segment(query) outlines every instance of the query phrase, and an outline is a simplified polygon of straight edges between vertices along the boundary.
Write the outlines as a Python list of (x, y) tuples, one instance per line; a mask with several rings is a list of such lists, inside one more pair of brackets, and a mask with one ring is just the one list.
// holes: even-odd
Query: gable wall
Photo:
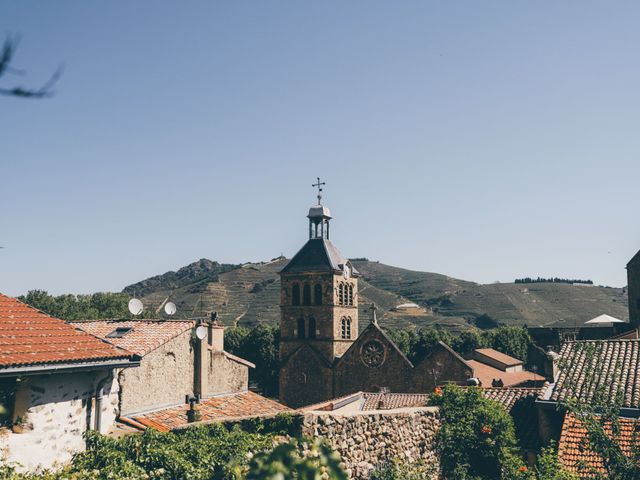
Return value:
[(125, 415), (184, 403), (186, 394), (192, 395), (194, 390), (194, 365), (195, 357), (191, 342), (191, 330), (187, 330), (162, 346), (144, 356), (141, 361), (139, 367), (122, 370), (119, 375), (121, 394), (121, 414)]
[(473, 370), (455, 355), (445, 348), (440, 345), (436, 345), (434, 349), (423, 361), (416, 365), (413, 380), (415, 391), (419, 391), (425, 393), (431, 393), (436, 386), (445, 383), (451, 382), (465, 385), (467, 380), (472, 376)]
[(222, 352), (215, 352), (211, 352), (208, 373), (208, 387), (207, 395), (211, 396), (226, 393), (233, 393), (248, 391), (248, 367), (230, 359)]
[[(335, 368), (334, 379), (336, 397), (360, 391), (376, 391), (383, 386), (394, 392), (405, 392), (410, 393), (416, 391), (412, 380), (413, 369), (406, 359), (396, 350), (378, 329), (369, 328), (358, 338), (353, 347), (347, 351)], [(385, 346), (385, 361), (380, 367), (370, 367), (363, 362), (362, 353), (363, 345), (372, 340), (376, 340)]]
[(281, 366), (279, 380), (280, 402), (292, 408), (296, 408), (321, 402), (335, 397), (332, 386), (333, 382), (333, 371), (308, 347), (304, 347), (295, 353)]

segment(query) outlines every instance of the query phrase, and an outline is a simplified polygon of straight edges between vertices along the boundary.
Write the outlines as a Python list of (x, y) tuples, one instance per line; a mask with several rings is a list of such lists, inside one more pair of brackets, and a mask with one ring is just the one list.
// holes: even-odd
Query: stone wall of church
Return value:
[(639, 262), (635, 257), (627, 266), (628, 287), (627, 290), (628, 295), (629, 317), (629, 322), (635, 327), (640, 326), (640, 267)]
[(279, 382), (280, 402), (292, 408), (298, 408), (334, 398), (333, 385), (333, 372), (328, 363), (307, 345), (294, 354), (280, 369)]
[(473, 370), (454, 354), (452, 352), (438, 344), (434, 348), (426, 358), (415, 366), (413, 376), (414, 391), (418, 392), (429, 393), (437, 386), (446, 383), (456, 383), (460, 385), (466, 385), (467, 381), (473, 375)]
[(306, 413), (303, 421), (302, 434), (311, 437), (324, 437), (341, 456), (351, 479), (368, 479), (372, 468), (394, 459), (404, 463), (423, 462), (433, 469), (433, 479), (438, 478), (439, 464), (435, 448), (435, 437), (440, 425), (438, 409), (433, 407), (425, 407), (388, 411), (368, 411), (345, 415), (326, 413)]
[[(348, 354), (344, 356), (334, 369), (335, 398), (360, 391), (373, 392), (378, 391), (382, 388), (387, 388), (394, 392), (408, 393), (417, 391), (423, 392), (414, 386), (414, 370), (409, 362), (396, 350), (390, 347), (389, 343), (380, 330), (371, 328), (360, 337), (354, 346), (355, 350), (350, 350)], [(384, 350), (384, 362), (378, 366), (367, 365), (362, 351), (370, 342), (374, 342)]]

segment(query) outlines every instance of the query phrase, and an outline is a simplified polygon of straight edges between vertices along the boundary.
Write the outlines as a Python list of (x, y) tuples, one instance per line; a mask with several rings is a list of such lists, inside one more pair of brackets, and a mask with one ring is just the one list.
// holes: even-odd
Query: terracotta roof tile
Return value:
[(632, 408), (640, 408), (640, 340), (602, 340), (566, 342), (561, 349), (559, 365), (560, 373), (550, 395), (550, 401), (561, 401), (571, 398), (577, 398), (586, 402), (592, 401), (596, 388), (603, 388), (605, 395), (614, 396), (619, 388), (623, 395), (623, 407)]
[(404, 408), (425, 406), (429, 396), (428, 394), (394, 393), (363, 393), (364, 401), (362, 410), (371, 410)]
[(542, 384), (545, 380), (545, 378), (537, 374), (525, 370), (517, 372), (506, 372), (497, 368), (487, 365), (476, 360), (467, 360), (467, 364), (473, 368), (474, 376), (480, 379), (483, 387), (491, 387), (493, 379), (501, 379), (503, 382), (505, 387), (525, 384), (530, 382), (534, 382)]
[(0, 294), (0, 369), (9, 367), (30, 366), (58, 363), (70, 363), (131, 358), (132, 354), (73, 327), (62, 320), (50, 316), (13, 298)]
[[(74, 322), (72, 325), (119, 347), (143, 356), (154, 350), (194, 326), (194, 322), (188, 320), (180, 321), (136, 320), (121, 321), (117, 320), (99, 320), (95, 321)], [(120, 337), (110, 338), (106, 336), (118, 328), (132, 328), (129, 332)]]
[[(199, 406), (203, 422), (228, 420), (248, 417), (270, 415), (286, 412), (293, 412), (289, 408), (275, 401), (251, 392), (239, 393), (209, 398), (202, 400)], [(135, 416), (132, 419), (149, 427), (164, 431), (188, 425), (187, 414), (190, 405), (186, 404)]]
[[(578, 474), (583, 478), (589, 478), (595, 476), (590, 470), (594, 469), (598, 472), (606, 474), (602, 458), (590, 449), (587, 431), (582, 425), (580, 421), (571, 415), (567, 415), (564, 421), (558, 448), (558, 459), (570, 471)], [(640, 448), (640, 420), (620, 417), (620, 431), (616, 439), (626, 456), (631, 456), (634, 449)], [(607, 433), (611, 435), (610, 428)]]
[(505, 407), (509, 412), (518, 401), (526, 398), (531, 397), (535, 400), (541, 394), (545, 387), (535, 388), (509, 387), (503, 387), (499, 388), (489, 388), (483, 389), (483, 392), (486, 397), (490, 399), (498, 402), (505, 406)]

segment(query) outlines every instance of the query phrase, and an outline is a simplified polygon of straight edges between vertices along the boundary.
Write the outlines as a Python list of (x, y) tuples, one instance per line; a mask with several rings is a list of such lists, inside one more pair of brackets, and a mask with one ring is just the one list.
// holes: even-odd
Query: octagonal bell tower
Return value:
[(308, 345), (318, 352), (331, 364), (348, 349), (358, 335), (358, 273), (330, 240), (330, 231), (331, 211), (322, 204), (322, 184), (319, 179), (314, 186), (318, 188), (318, 203), (311, 207), (307, 216), (308, 220), (309, 238), (305, 244), (280, 273), (281, 281), (280, 358), (283, 362), (303, 345)]

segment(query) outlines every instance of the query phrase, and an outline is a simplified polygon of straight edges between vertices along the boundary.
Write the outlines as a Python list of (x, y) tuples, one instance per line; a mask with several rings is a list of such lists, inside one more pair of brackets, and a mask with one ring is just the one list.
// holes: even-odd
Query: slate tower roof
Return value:
[[(328, 238), (311, 238), (307, 242), (287, 264), (280, 273), (308, 273), (313, 272), (342, 273), (345, 265), (350, 263), (339, 251), (335, 245)], [(352, 276), (357, 276), (358, 272), (351, 266), (351, 272)]]

